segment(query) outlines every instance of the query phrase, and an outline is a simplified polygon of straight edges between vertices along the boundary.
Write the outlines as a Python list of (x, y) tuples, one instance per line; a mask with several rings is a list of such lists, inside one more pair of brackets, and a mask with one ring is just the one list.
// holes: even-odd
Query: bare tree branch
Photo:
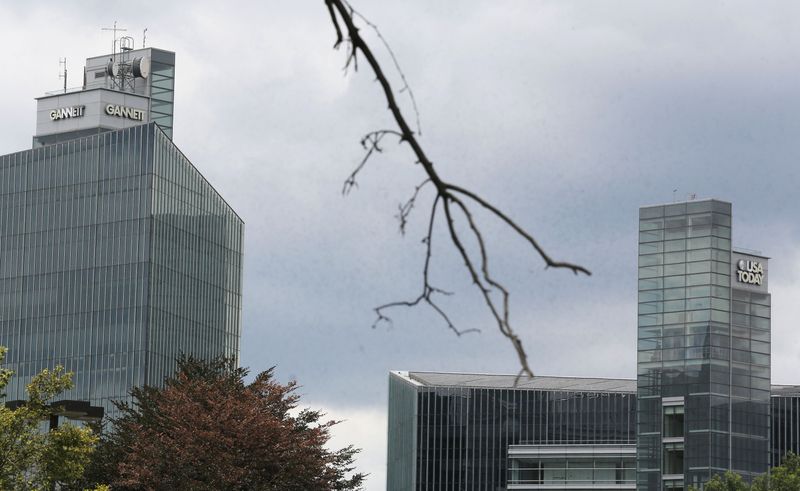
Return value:
[(419, 192), (423, 187), (431, 182), (430, 179), (425, 179), (423, 182), (416, 186), (411, 198), (404, 203), (398, 205), (398, 215), (396, 215), (400, 223), (399, 227), (402, 235), (405, 235), (405, 231), (409, 216), (415, 205)]
[[(405, 85), (399, 92), (408, 91), (417, 117), (417, 127), (419, 133), (419, 115), (413, 94), (393, 52), (375, 25), (353, 9), (346, 0), (325, 0), (338, 37), (334, 47), (339, 47), (344, 39), (343, 31), (347, 33), (347, 56), (345, 68), (351, 65), (357, 70), (357, 55), (359, 51), (367, 61), (383, 91), (389, 109), (400, 131), (381, 130), (367, 134), (361, 143), (367, 151), (361, 162), (345, 181), (344, 194), (356, 186), (356, 177), (373, 154), (382, 152), (379, 141), (388, 134), (399, 136), (400, 143), (407, 142), (426, 175), (426, 179), (416, 187), (410, 199), (399, 206), (400, 229), (404, 234), (409, 216), (415, 205), (421, 188), (431, 183), (436, 191), (430, 213), (427, 235), (423, 241), (427, 246), (423, 272), (423, 285), (421, 295), (411, 300), (388, 303), (375, 308), (377, 318), (373, 327), (382, 322), (392, 322), (384, 311), (396, 307), (413, 307), (425, 302), (446, 322), (449, 328), (459, 335), (473, 330), (458, 331), (449, 317), (433, 300), (433, 294), (450, 294), (431, 285), (429, 277), (432, 254), (432, 240), (436, 215), (441, 208), (446, 220), (446, 226), (453, 245), (461, 257), (472, 281), (478, 289), (499, 330), (511, 343), (519, 359), (520, 369), (517, 380), (524, 375), (533, 376), (522, 342), (510, 325), (509, 290), (491, 275), (489, 267), (489, 256), (483, 234), (476, 223), (470, 205), (477, 205), (486, 210), (526, 241), (544, 261), (547, 268), (562, 268), (588, 275), (592, 274), (583, 266), (553, 259), (528, 232), (506, 214), (475, 193), (460, 186), (446, 182), (439, 175), (403, 116), (385, 73), (354, 23), (354, 16), (359, 18), (374, 30), (388, 51)], [(469, 230), (468, 234), (477, 243), (479, 256), (474, 258), (469, 253), (456, 227), (452, 206), (465, 217)], [(343, 30), (340, 25), (340, 20), (345, 25)], [(499, 293), (500, 299), (494, 298)]]
[(380, 153), (383, 151), (379, 144), (382, 138), (387, 135), (393, 135), (398, 136), (402, 141), (402, 134), (394, 130), (383, 129), (371, 132), (362, 137), (361, 142), (362, 147), (367, 151), (361, 161), (344, 182), (342, 192), (343, 196), (349, 194), (353, 187), (357, 187), (357, 176), (374, 152)]
[(347, 1), (346, 4), (349, 8), (352, 15), (359, 17), (363, 22), (373, 29), (376, 34), (383, 44), (390, 56), (395, 67), (403, 82), (403, 87), (399, 88), (399, 93), (407, 92), (409, 96), (415, 114), (417, 130), (417, 134), (421, 136), (422, 134), (419, 111), (417, 106), (416, 99), (403, 71), (391, 47), (376, 25), (369, 21), (366, 17), (356, 10)]
[[(452, 201), (459, 207), (467, 219), (470, 228), (478, 244), (481, 258), (481, 270), (483, 281), (502, 294), (502, 308), (497, 307), (491, 297), (489, 289), (483, 289), (484, 297), (492, 312), (502, 334), (512, 342), (518, 355), (521, 367), (521, 372), (534, 376), (527, 362), (527, 355), (519, 338), (513, 330), (509, 322), (509, 292), (505, 287), (494, 280), (489, 273), (488, 256), (484, 240), (479, 228), (475, 224), (472, 214), (460, 199), (453, 197)], [(453, 224), (449, 220), (449, 225), (452, 230)], [(497, 314), (502, 310), (502, 318)], [(468, 267), (473, 268), (472, 263)]]
[(336, 41), (334, 45), (334, 49), (338, 49), (343, 40), (343, 35), (338, 23), (332, 2), (325, 1), (333, 24), (336, 30), (337, 37)]
[[(375, 308), (377, 318), (373, 324), (374, 329), (379, 323), (384, 322), (392, 323), (391, 319), (383, 313), (384, 310), (396, 307), (413, 307), (423, 302), (429, 305), (446, 323), (449, 329), (459, 336), (472, 332), (480, 332), (479, 329), (458, 330), (449, 317), (438, 305), (432, 298), (433, 294), (451, 295), (451, 293), (435, 287), (430, 284), (429, 277), (429, 267), (432, 255), (432, 238), (436, 213), (436, 209), (440, 199), (438, 195), (434, 200), (429, 218), (429, 223), (427, 235), (423, 242), (426, 243), (426, 257), (423, 272), (423, 285), (422, 292), (419, 296), (412, 300), (406, 301), (398, 301), (385, 304)], [(424, 183), (417, 187), (418, 190)]]
[(544, 260), (546, 263), (546, 267), (561, 268), (571, 269), (575, 274), (582, 273), (591, 276), (591, 272), (582, 266), (562, 261), (554, 261), (543, 249), (534, 238), (505, 214), (498, 209), (487, 202), (483, 198), (468, 190), (452, 184), (447, 184), (448, 189), (458, 192), (472, 199), (491, 212), (511, 227), (515, 231), (529, 242)]

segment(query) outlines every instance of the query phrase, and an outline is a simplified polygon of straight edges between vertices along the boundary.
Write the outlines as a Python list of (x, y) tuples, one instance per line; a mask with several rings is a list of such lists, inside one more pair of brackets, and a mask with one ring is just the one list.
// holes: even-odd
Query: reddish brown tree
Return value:
[(298, 410), (299, 399), (294, 381), (284, 385), (274, 380), (272, 369), (259, 373), (251, 384), (244, 383), (247, 369), (237, 368), (227, 361), (203, 362), (189, 358), (180, 360), (177, 374), (167, 381), (163, 389), (149, 387), (133, 389), (133, 405), (119, 405), (122, 415), (113, 421), (114, 427), (101, 444), (93, 476), (95, 480), (110, 483), (113, 489), (182, 490), (307, 490), (359, 490), (365, 475), (353, 472), (354, 455), (359, 451), (351, 446), (337, 451), (325, 449), (334, 421), (321, 422), (322, 412), (308, 409)]

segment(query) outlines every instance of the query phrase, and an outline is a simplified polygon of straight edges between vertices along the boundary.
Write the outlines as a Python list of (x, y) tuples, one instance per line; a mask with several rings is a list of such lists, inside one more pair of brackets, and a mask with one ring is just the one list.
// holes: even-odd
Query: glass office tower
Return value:
[(639, 229), (638, 389), (637, 478), (639, 490), (681, 489), (706, 482), (713, 474), (732, 469), (749, 479), (767, 470), (769, 462), (770, 374), (769, 296), (766, 286), (766, 258), (733, 251), (731, 247), (731, 205), (716, 199), (640, 208)]
[(113, 412), (112, 400), (126, 400), (129, 388), (146, 384), (157, 385), (174, 370), (176, 357), (181, 353), (205, 357), (224, 356), (238, 358), (240, 329), (243, 222), (155, 122), (0, 156), (0, 344), (9, 347), (7, 366), (17, 372), (7, 390), (7, 400), (25, 399), (25, 386), (40, 369), (60, 364), (75, 373), (75, 386), (63, 399), (87, 400)]

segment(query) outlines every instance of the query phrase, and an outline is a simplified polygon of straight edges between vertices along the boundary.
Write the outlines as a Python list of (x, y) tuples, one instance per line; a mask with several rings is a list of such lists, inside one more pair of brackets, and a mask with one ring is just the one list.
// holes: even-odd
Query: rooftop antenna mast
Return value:
[(145, 48), (146, 46), (146, 33), (148, 29), (146, 27), (143, 31), (142, 48)]
[(119, 39), (119, 52), (120, 58), (117, 65), (117, 75), (119, 87), (123, 90), (127, 88), (134, 89), (134, 81), (135, 77), (133, 74), (132, 60), (130, 58), (130, 53), (134, 48), (134, 39), (129, 36), (124, 36)]
[(117, 21), (115, 20), (112, 28), (101, 28), (101, 30), (106, 31), (112, 31), (113, 33), (112, 51), (112, 55), (116, 55), (117, 39), (117, 31), (124, 32), (128, 30), (125, 28), (117, 28)]
[[(129, 36), (123, 36), (117, 39), (117, 32), (124, 32), (128, 29), (117, 27), (117, 20), (111, 28), (101, 28), (101, 30), (113, 32), (112, 55), (109, 59), (106, 68), (106, 82), (112, 88), (123, 91), (136, 91), (135, 78), (147, 79), (150, 73), (150, 59), (146, 56), (139, 56), (133, 57), (132, 53), (135, 49), (135, 40)], [(146, 35), (147, 28), (142, 34)]]
[(63, 78), (64, 80), (64, 93), (68, 92), (67, 91), (67, 71), (66, 58), (59, 58), (59, 68), (60, 70), (63, 65), (63, 72), (60, 71), (59, 76), (59, 78)]

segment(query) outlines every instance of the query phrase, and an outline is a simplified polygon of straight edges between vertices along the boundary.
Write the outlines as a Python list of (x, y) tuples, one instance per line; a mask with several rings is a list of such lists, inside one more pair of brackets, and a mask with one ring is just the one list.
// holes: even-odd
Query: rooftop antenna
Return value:
[(122, 36), (118, 41), (119, 53), (114, 55), (119, 57), (115, 60), (112, 60), (111, 64), (107, 69), (116, 87), (122, 90), (131, 89), (132, 91), (135, 87), (134, 82), (133, 66), (130, 53), (134, 48), (134, 41), (132, 37), (128, 36)]
[(676, 201), (676, 196), (678, 189), (676, 188), (677, 189), (673, 189), (673, 203), (677, 202)]
[(687, 196), (687, 201), (693, 201), (695, 200), (697, 196), (696, 193), (689, 193)]
[(117, 38), (117, 31), (127, 31), (127, 29), (125, 28), (118, 28), (117, 25), (117, 21), (115, 20), (112, 28), (101, 28), (101, 30), (106, 31), (113, 31), (112, 54), (116, 54)]
[(116, 47), (120, 50), (114, 53), (106, 65), (106, 75), (111, 88), (123, 91), (136, 91), (135, 78), (147, 79), (150, 74), (150, 58), (146, 56), (135, 56), (135, 42), (133, 38), (129, 36), (122, 36), (116, 41)]
[(59, 73), (59, 78), (63, 78), (64, 80), (64, 93), (68, 92), (67, 91), (67, 71), (66, 58), (59, 58), (59, 68), (60, 70), (63, 64), (63, 72)]
[(130, 51), (134, 49), (134, 41), (132, 37), (128, 36), (124, 36), (119, 39), (119, 44), (120, 52), (122, 53)]
[(143, 31), (142, 48), (145, 48), (146, 44), (146, 33), (148, 29), (146, 27)]

